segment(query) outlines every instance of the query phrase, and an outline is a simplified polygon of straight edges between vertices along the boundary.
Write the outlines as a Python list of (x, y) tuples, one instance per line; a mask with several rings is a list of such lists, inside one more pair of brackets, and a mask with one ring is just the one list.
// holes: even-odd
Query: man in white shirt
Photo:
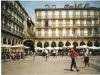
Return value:
[(45, 57), (46, 55), (46, 60), (47, 62), (48, 54), (48, 50), (45, 50), (45, 55), (46, 53)]
[(45, 53), (48, 54), (48, 50), (45, 50)]

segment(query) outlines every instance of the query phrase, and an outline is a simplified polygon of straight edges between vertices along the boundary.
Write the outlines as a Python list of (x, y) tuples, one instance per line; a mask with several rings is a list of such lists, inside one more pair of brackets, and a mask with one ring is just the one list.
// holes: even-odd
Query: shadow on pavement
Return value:
[(63, 69), (69, 71), (71, 70), (69, 69)]
[(77, 67), (80, 68), (85, 68), (83, 67)]
[(92, 68), (93, 68), (100, 72), (100, 67), (92, 63), (90, 63)]

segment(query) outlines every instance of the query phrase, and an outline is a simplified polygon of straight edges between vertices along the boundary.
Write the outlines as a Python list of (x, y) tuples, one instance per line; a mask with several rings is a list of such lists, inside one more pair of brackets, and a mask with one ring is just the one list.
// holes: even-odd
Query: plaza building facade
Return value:
[(70, 6), (66, 4), (64, 7), (65, 8), (56, 8), (55, 4), (50, 7), (49, 5), (44, 5), (47, 7), (45, 8), (39, 8), (35, 9), (35, 19), (36, 35), (34, 43), (35, 41), (35, 47), (43, 47), (43, 48), (48, 46), (55, 47), (59, 47), (73, 45), (78, 46), (83, 45), (94, 46), (98, 46), (96, 47), (100, 46), (100, 8), (94, 7), (90, 7), (89, 4), (85, 4), (84, 6), (81, 4), (77, 5), (75, 4), (74, 6)]
[(34, 27), (34, 25), (29, 25), (28, 21), (29, 17), (27, 13), (20, 3), (19, 1), (1, 1), (1, 44), (14, 45), (19, 44), (23, 44), (23, 41), (25, 37), (29, 36), (31, 35), (27, 32), (29, 27), (30, 28)]

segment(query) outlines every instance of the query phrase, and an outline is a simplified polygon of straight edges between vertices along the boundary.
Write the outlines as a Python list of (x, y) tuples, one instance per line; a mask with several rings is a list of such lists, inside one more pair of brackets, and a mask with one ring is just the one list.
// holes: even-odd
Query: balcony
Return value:
[(68, 19), (66, 20), (73, 19), (98, 19), (98, 16), (90, 15), (92, 16), (84, 15), (73, 15), (75, 16), (71, 15), (50, 15), (46, 16), (37, 16), (37, 20), (41, 20), (42, 19), (47, 20), (45, 19), (57, 20), (55, 19), (61, 20), (59, 19), (63, 20), (61, 19)]
[(10, 33), (18, 36), (23, 38), (24, 36), (24, 34), (23, 33), (16, 30), (10, 27), (5, 25), (2, 23), (1, 28), (3, 30)]
[(99, 24), (93, 25), (95, 24), (87, 25), (81, 24), (77, 24), (73, 25), (69, 24), (68, 25), (64, 24), (63, 25), (61, 24), (57, 24), (59, 25), (52, 24), (52, 27), (51, 25), (47, 27), (44, 26), (46, 25), (41, 26), (41, 24), (39, 25), (37, 25), (37, 29), (47, 29), (52, 28), (50, 29), (63, 28), (90, 28), (94, 27), (95, 28), (99, 27)]
[(87, 19), (92, 19), (90, 18), (94, 19), (98, 19), (98, 15), (94, 15), (90, 16), (92, 15), (87, 15)]
[(4, 9), (2, 8), (1, 10), (2, 14), (3, 14), (9, 18), (11, 20), (21, 27), (24, 28), (24, 25), (13, 16), (8, 12)]
[(35, 37), (35, 33), (33, 33), (33, 31), (29, 28), (27, 28), (27, 31), (29, 35), (33, 37), (34, 35)]
[(100, 38), (99, 34), (94, 35), (96, 36), (91, 35), (90, 37), (90, 35), (84, 36), (53, 36), (55, 35), (47, 36), (43, 36), (37, 35), (36, 38), (41, 39), (91, 39)]
[(24, 20), (24, 17), (20, 12), (15, 6), (16, 5), (14, 5), (9, 1), (5, 1), (15, 12), (17, 15), (20, 15), (18, 16)]

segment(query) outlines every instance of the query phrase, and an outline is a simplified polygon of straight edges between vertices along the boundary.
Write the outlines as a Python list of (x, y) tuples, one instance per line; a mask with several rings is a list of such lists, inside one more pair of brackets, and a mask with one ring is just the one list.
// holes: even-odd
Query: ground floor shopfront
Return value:
[(1, 44), (11, 45), (22, 44), (23, 42), (24, 37), (14, 34), (6, 32), (3, 32), (1, 35)]
[[(48, 39), (48, 38), (28, 38), (28, 39), (24, 39), (24, 45), (29, 46), (31, 51), (32, 50), (35, 51), (35, 47), (41, 47), (41, 48), (45, 48), (45, 47), (63, 47), (63, 46), (70, 46), (70, 45), (74, 45), (75, 46), (87, 45), (87, 46), (96, 46), (96, 47), (100, 47), (100, 40), (99, 39), (95, 39), (95, 38), (94, 39), (90, 39), (90, 38), (89, 39), (86, 38), (86, 39), (74, 38), (72, 39), (71, 37), (70, 39), (66, 39), (65, 37), (63, 40), (62, 38), (56, 38), (56, 39)], [(66, 50), (65, 53), (66, 53)], [(60, 50), (60, 49), (59, 50)], [(62, 50), (61, 50), (62, 51)], [(63, 51), (64, 51), (64, 50)], [(67, 50), (68, 51), (68, 50)], [(78, 51), (79, 51), (79, 50)], [(59, 51), (58, 51), (59, 52)], [(41, 54), (41, 53), (40, 53)], [(59, 53), (58, 54), (59, 54)]]
[(44, 48), (49, 46), (52, 47), (57, 47), (68, 46), (72, 45), (77, 46), (85, 45), (90, 46), (94, 46), (99, 47), (100, 45), (100, 40), (98, 39), (46, 39), (42, 38), (44, 39), (35, 39), (34, 42), (34, 46), (36, 47), (40, 47)]

